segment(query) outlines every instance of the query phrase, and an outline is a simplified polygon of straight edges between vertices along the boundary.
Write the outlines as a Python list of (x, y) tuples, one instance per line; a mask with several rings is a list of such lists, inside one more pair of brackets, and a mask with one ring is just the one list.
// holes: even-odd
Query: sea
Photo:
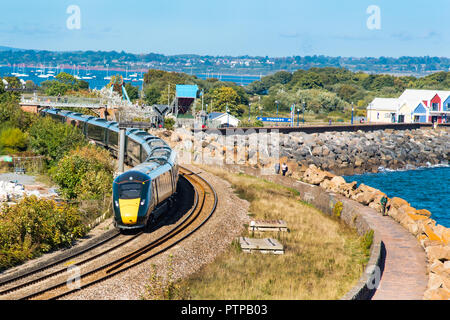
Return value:
[(432, 214), (431, 218), (441, 225), (450, 228), (450, 166), (438, 166), (434, 167), (420, 168), (412, 170), (384, 170), (378, 173), (370, 173), (344, 177), (347, 182), (357, 181), (358, 185), (362, 183), (380, 190), (385, 193), (388, 197), (399, 197), (409, 202), (411, 206), (417, 209), (428, 209)]
[[(15, 65), (11, 66), (0, 66), (0, 77), (11, 76), (15, 76), (24, 81), (30, 80), (39, 86), (42, 81), (51, 80), (60, 72), (64, 72), (77, 76), (81, 80), (88, 82), (90, 89), (100, 89), (106, 86), (110, 80), (105, 78), (119, 74), (123, 76), (125, 83), (130, 83), (134, 86), (141, 87), (143, 83), (143, 78), (144, 70), (125, 70), (121, 69), (95, 68), (82, 67), (82, 68), (66, 65), (58, 68), (54, 67), (49, 68), (44, 66), (34, 66)], [(213, 73), (204, 73), (194, 74), (199, 78), (205, 80), (209, 78), (215, 78), (225, 82), (233, 82), (238, 85), (245, 86), (253, 82), (261, 79), (261, 75), (248, 75)]]

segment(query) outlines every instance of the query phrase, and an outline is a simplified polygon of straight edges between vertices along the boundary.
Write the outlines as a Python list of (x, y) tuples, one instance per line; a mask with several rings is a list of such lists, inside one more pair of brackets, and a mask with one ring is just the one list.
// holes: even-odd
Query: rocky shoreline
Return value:
[(404, 130), (382, 130), (370, 132), (332, 132), (313, 134), (306, 134), (299, 132), (281, 136), (281, 155), (307, 166), (311, 164), (339, 175), (350, 175), (371, 172), (377, 172), (384, 168), (393, 169), (412, 169), (425, 166), (444, 164), (448, 164), (450, 157), (450, 132), (448, 128), (443, 128), (438, 130), (426, 129)]
[[(436, 221), (430, 218), (431, 214), (428, 210), (414, 208), (408, 202), (403, 199), (396, 197), (390, 199), (380, 190), (361, 184), (358, 187), (356, 182), (347, 183), (344, 178), (319, 169), (314, 165), (310, 165), (303, 174), (301, 180), (307, 183), (317, 185), (328, 191), (340, 194), (346, 197), (373, 208), (381, 214), (390, 216), (417, 238), (426, 253), (428, 261), (428, 287), (424, 294), (424, 299), (429, 299), (446, 300), (450, 299), (450, 229), (436, 223)], [(384, 207), (381, 200), (384, 196), (387, 200), (386, 204)]]

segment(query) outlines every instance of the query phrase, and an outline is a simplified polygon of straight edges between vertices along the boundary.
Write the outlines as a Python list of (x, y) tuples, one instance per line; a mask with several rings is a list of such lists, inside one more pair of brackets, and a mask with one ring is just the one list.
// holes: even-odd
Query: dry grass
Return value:
[(278, 238), (285, 247), (285, 255), (246, 254), (241, 251), (237, 242), (233, 243), (227, 252), (182, 283), (183, 287), (188, 287), (191, 299), (248, 299), (252, 300), (263, 299), (339, 299), (357, 282), (368, 259), (368, 250), (364, 247), (364, 243), (354, 230), (350, 229), (338, 220), (323, 214), (312, 206), (300, 201), (297, 191), (255, 177), (239, 174), (233, 174), (218, 168), (204, 167), (204, 169), (230, 182), (238, 195), (251, 203), (249, 211), (258, 219), (284, 219), (288, 224), (290, 233), (264, 233), (259, 236)]

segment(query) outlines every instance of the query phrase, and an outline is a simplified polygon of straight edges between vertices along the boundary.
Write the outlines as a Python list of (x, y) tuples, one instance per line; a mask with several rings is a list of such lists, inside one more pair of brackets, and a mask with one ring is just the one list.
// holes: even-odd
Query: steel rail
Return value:
[[(190, 211), (180, 223), (170, 231), (143, 247), (114, 261), (99, 267), (80, 276), (81, 279), (85, 279), (90, 276), (95, 279), (77, 288), (69, 290), (53, 295), (50, 292), (61, 288), (66, 285), (66, 281), (34, 293), (22, 298), (23, 299), (32, 299), (41, 296), (45, 296), (49, 299), (57, 299), (83, 289), (107, 279), (115, 275), (131, 268), (157, 255), (162, 253), (177, 244), (191, 235), (207, 222), (216, 209), (218, 200), (216, 191), (205, 179), (186, 168), (180, 167), (189, 173), (184, 175), (186, 180), (194, 187), (195, 195), (195, 201), (194, 205)], [(195, 222), (202, 212), (208, 193), (213, 194), (214, 200), (211, 209), (208, 213), (206, 218), (197, 226), (187, 234), (167, 245), (168, 241), (172, 239)], [(166, 246), (149, 255), (138, 259), (150, 251), (166, 244)], [(187, 178), (187, 176), (195, 176), (198, 180)], [(94, 277), (100, 273), (102, 273), (100, 277)], [(205, 184), (206, 188), (201, 185), (201, 183)], [(199, 190), (201, 195), (201, 200), (199, 194)], [(210, 189), (209, 193), (206, 189)], [(136, 260), (137, 262), (131, 263)]]

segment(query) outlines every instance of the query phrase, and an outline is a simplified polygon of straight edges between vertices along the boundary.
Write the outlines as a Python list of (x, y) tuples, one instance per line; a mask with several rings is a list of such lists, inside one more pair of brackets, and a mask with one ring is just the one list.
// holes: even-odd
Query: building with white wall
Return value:
[(406, 89), (399, 98), (376, 98), (371, 102), (367, 108), (367, 119), (369, 123), (410, 123), (419, 122), (424, 123), (429, 122), (446, 123), (450, 122), (450, 91), (430, 90), (426, 90)]

